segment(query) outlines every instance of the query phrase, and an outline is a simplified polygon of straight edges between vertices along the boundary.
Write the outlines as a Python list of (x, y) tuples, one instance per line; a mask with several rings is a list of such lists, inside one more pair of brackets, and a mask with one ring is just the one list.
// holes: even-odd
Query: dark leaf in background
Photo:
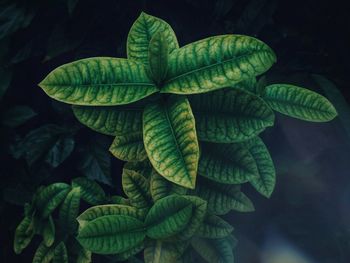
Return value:
[(75, 143), (73, 138), (70, 136), (66, 136), (68, 137), (63, 137), (57, 140), (56, 142), (53, 146), (48, 152), (46, 156), (45, 161), (55, 168), (61, 164), (65, 159), (69, 157), (69, 156), (72, 152), (74, 148)]
[(29, 107), (27, 106), (13, 106), (13, 107), (1, 113), (1, 124), (8, 127), (13, 128), (17, 127), (23, 124), (38, 114)]
[(0, 67), (0, 101), (2, 98), (9, 86), (12, 78), (12, 70), (9, 68), (1, 68), (1, 64)]
[(67, 0), (67, 6), (69, 14), (72, 15), (77, 4), (78, 4), (79, 0)]

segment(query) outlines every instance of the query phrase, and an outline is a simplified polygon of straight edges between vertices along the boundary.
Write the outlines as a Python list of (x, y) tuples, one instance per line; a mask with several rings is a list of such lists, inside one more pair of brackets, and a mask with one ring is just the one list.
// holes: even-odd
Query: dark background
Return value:
[(263, 136), (275, 162), (278, 178), (275, 192), (269, 200), (257, 194), (248, 185), (243, 189), (256, 205), (256, 212), (247, 214), (232, 213), (226, 217), (235, 226), (235, 235), (239, 242), (235, 252), (237, 263), (305, 263), (341, 263), (350, 262), (350, 137), (349, 82), (350, 40), (349, 8), (341, 1), (214, 0), (142, 1), (72, 0), (34, 1), (0, 1), (0, 97), (4, 94), (0, 103), (0, 174), (1, 178), (0, 223), (0, 262), (31, 262), (37, 240), (18, 256), (14, 255), (12, 247), (14, 230), (23, 215), (22, 204), (29, 199), (38, 185), (61, 181), (69, 182), (71, 178), (84, 175), (101, 182), (108, 193), (121, 193), (120, 182), (121, 162), (103, 152), (112, 138), (104, 137), (79, 125), (68, 106), (50, 100), (37, 85), (50, 71), (61, 64), (81, 58), (96, 56), (126, 57), (125, 47), (128, 30), (141, 11), (157, 16), (167, 21), (176, 31), (180, 46), (211, 35), (231, 33), (251, 35), (263, 40), (277, 52), (278, 61), (267, 75), (268, 83), (281, 82), (291, 83), (315, 90), (328, 97), (338, 110), (339, 117), (331, 123), (316, 124), (308, 123), (277, 115), (276, 126), (264, 132)]

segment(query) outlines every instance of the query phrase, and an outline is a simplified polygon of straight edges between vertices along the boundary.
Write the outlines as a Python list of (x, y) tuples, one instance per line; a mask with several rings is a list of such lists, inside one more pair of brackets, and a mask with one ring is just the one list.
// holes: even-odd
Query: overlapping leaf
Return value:
[(37, 249), (34, 255), (34, 257), (32, 263), (50, 263), (54, 256), (54, 248), (52, 247), (48, 247), (42, 242)]
[(142, 130), (138, 131), (140, 132), (128, 133), (121, 135), (117, 135), (109, 149), (110, 152), (116, 157), (121, 160), (128, 161), (141, 161), (146, 159), (147, 158), (147, 154), (143, 143), (143, 137)]
[(43, 234), (43, 241), (46, 246), (49, 247), (54, 243), (55, 239), (55, 234), (56, 234), (54, 221), (52, 217), (53, 216), (49, 216), (48, 220), (46, 221), (44, 226), (42, 236)]
[(207, 215), (204, 219), (202, 223), (199, 227), (196, 233), (196, 236), (204, 238), (222, 238), (227, 236), (230, 235), (233, 230), (233, 227), (228, 223), (219, 217), (214, 215)]
[(158, 32), (153, 35), (153, 36), (150, 42), (149, 47), (149, 62), (150, 70), (153, 80), (157, 83), (161, 83), (164, 79), (166, 75), (167, 71), (168, 63), (168, 58), (169, 50), (166, 35), (162, 32)]
[(17, 227), (15, 232), (14, 245), (14, 250), (16, 254), (19, 254), (28, 246), (32, 239), (35, 233), (33, 228), (32, 219), (29, 217), (24, 217), (24, 218), (21, 222)]
[(81, 194), (79, 186), (78, 188), (74, 188), (69, 192), (64, 201), (60, 209), (59, 214), (59, 219), (61, 227), (64, 229), (66, 233), (73, 234), (75, 233), (77, 227), (77, 223), (76, 218), (78, 216), (80, 204), (80, 200)]
[(62, 242), (61, 242), (55, 247), (54, 252), (53, 263), (68, 263), (68, 256), (67, 249), (64, 243)]
[(152, 241), (148, 242), (144, 251), (144, 257), (145, 263), (157, 263), (170, 262), (168, 263), (179, 262), (176, 260), (180, 259), (182, 254), (184, 245), (180, 243), (170, 243), (158, 240), (156, 241)]
[(97, 183), (93, 181), (83, 177), (79, 177), (72, 180), (72, 187), (81, 189), (80, 190), (80, 194), (82, 199), (88, 203), (92, 205), (96, 205), (100, 204), (104, 202), (106, 198), (104, 190)]

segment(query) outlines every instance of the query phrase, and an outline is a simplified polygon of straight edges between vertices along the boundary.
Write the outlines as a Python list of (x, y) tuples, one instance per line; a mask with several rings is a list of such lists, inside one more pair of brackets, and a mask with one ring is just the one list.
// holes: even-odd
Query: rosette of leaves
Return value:
[(64, 183), (56, 183), (38, 188), (32, 199), (32, 203), (26, 203), (24, 209), (24, 217), (16, 229), (14, 241), (14, 249), (15, 253), (20, 254), (31, 242), (35, 235), (40, 235), (42, 240), (34, 254), (33, 263), (47, 263), (51, 262), (58, 263), (76, 262), (81, 263), (87, 263), (91, 262), (91, 252), (87, 250), (76, 241), (75, 237), (78, 230), (78, 224), (75, 218), (79, 215), (80, 201), (82, 200), (91, 205), (95, 205), (105, 203), (108, 199), (103, 190), (98, 184), (85, 178), (77, 178), (72, 180), (71, 185)]

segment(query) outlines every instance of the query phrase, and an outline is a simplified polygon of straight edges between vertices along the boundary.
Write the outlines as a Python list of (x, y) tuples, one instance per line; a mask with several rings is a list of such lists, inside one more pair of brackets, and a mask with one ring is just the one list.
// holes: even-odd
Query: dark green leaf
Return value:
[(97, 183), (93, 181), (83, 177), (79, 177), (72, 180), (72, 187), (76, 188), (80, 188), (80, 190), (81, 198), (86, 202), (92, 205), (97, 205), (102, 203), (106, 200), (106, 196), (104, 190)]
[(36, 112), (33, 111), (30, 107), (26, 106), (14, 106), (8, 110), (3, 113), (2, 116), (1, 123), (6, 126), (13, 128), (17, 127), (23, 124), (35, 116), (36, 116)]

